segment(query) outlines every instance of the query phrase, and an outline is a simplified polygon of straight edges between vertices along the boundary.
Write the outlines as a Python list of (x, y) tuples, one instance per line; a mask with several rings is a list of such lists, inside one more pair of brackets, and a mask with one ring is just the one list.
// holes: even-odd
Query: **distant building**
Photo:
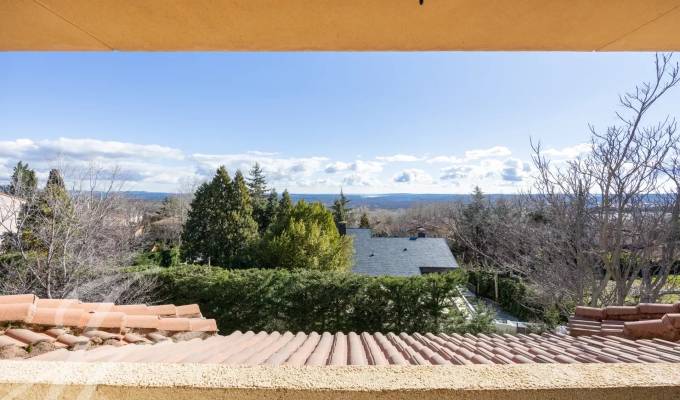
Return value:
[(0, 193), (0, 245), (2, 242), (2, 236), (7, 232), (15, 232), (17, 228), (16, 223), (19, 212), (24, 201), (16, 197), (4, 193)]
[(355, 250), (353, 272), (363, 274), (375, 276), (383, 275), (400, 276), (411, 276), (429, 273), (454, 271), (458, 266), (456, 260), (444, 238), (428, 238), (423, 230), (420, 230), (417, 236), (408, 238), (394, 237), (373, 237), (371, 229), (350, 228), (346, 230), (346, 234), (352, 236)]

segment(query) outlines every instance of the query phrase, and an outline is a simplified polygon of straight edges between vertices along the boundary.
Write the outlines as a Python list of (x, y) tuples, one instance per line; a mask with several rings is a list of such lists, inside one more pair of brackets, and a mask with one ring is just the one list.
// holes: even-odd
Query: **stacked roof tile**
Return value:
[(199, 307), (195, 304), (183, 306), (166, 305), (148, 306), (144, 304), (124, 305), (116, 305), (112, 303), (88, 303), (73, 299), (41, 299), (31, 294), (21, 295), (0, 296), (0, 358), (22, 358), (35, 356), (56, 349), (88, 349), (102, 344), (116, 347), (128, 344), (148, 344), (172, 339), (179, 340), (211, 335), (217, 331), (215, 320), (203, 318)]
[(569, 321), (568, 325), (571, 336), (597, 335), (602, 336), (616, 336), (634, 339), (641, 339), (658, 338), (673, 341), (680, 341), (680, 303), (670, 304), (642, 303), (636, 306), (610, 306), (602, 308), (586, 307), (577, 307), (574, 315)]

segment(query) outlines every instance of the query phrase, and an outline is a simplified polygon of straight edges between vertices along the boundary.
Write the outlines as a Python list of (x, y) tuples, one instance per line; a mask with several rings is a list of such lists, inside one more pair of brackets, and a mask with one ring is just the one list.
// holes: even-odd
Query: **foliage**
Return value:
[(157, 275), (161, 284), (160, 300), (181, 304), (198, 303), (206, 316), (217, 320), (219, 328), (226, 333), (234, 330), (299, 331), (438, 332), (490, 332), (490, 322), (486, 314), (471, 321), (465, 321), (455, 307), (452, 300), (464, 278), (461, 273), (438, 274), (410, 277), (374, 277), (334, 271), (325, 271), (269, 269), (228, 270), (203, 266), (183, 266), (151, 270), (152, 274)]
[(336, 225), (342, 222), (347, 222), (349, 214), (352, 209), (347, 206), (351, 202), (344, 194), (342, 190), (341, 190), (339, 198), (335, 200), (331, 208), (333, 213), (333, 218)]
[(34, 170), (30, 169), (27, 163), (25, 164), (20, 160), (14, 168), (9, 187), (9, 194), (22, 198), (31, 198), (37, 189), (37, 178)]
[(255, 163), (249, 172), (249, 176), (247, 179), (247, 185), (251, 200), (253, 217), (258, 225), (258, 229), (260, 233), (264, 232), (272, 221), (272, 216), (268, 211), (269, 199), (267, 195), (267, 185), (266, 178), (262, 169), (258, 163)]
[(361, 216), (359, 224), (359, 228), (368, 229), (372, 228), (367, 214), (365, 212), (361, 214)]
[(277, 222), (273, 225), (264, 238), (261, 253), (261, 262), (263, 266), (291, 269), (339, 270), (348, 270), (351, 266), (353, 248), (351, 238), (347, 236), (341, 236), (337, 230), (331, 213), (320, 203), (309, 204), (304, 201), (300, 201), (288, 211), (285, 205), (280, 206), (281, 212), (277, 218)]
[(151, 251), (144, 251), (139, 253), (135, 258), (132, 264), (136, 266), (151, 265), (157, 265), (163, 267), (167, 267), (179, 265), (181, 260), (180, 257), (180, 250), (178, 246), (167, 246), (163, 244), (155, 245)]
[(155, 282), (123, 272), (125, 266), (129, 265), (134, 251), (136, 224), (129, 216), (129, 204), (103, 188), (115, 189), (115, 174), (91, 168), (81, 176), (74, 176), (68, 181), (73, 184), (67, 191), (61, 173), (57, 170), (50, 171), (46, 186), (30, 198), (23, 199), (22, 207), (16, 209), (15, 213), (17, 232), (3, 237), (3, 247), (7, 253), (0, 258), (0, 294), (34, 293), (44, 298), (61, 298), (76, 297), (90, 301), (116, 301), (120, 303), (146, 301), (146, 296), (152, 289)]
[(253, 218), (249, 192), (242, 174), (238, 170), (232, 182), (226, 169), (222, 166), (217, 171), (212, 181), (201, 185), (196, 191), (183, 232), (182, 255), (192, 261), (200, 261), (230, 267), (244, 266), (248, 263), (250, 251), (258, 236), (258, 229), (257, 224)]
[[(541, 321), (551, 326), (557, 325), (560, 321), (561, 317), (559, 312), (555, 306), (547, 306), (533, 299), (532, 294), (525, 284), (515, 277), (505, 276), (498, 276), (498, 304), (506, 311), (525, 321)], [(470, 288), (474, 291), (476, 295), (493, 299), (495, 296), (495, 291), (494, 274), (482, 271), (468, 271), (467, 275)]]

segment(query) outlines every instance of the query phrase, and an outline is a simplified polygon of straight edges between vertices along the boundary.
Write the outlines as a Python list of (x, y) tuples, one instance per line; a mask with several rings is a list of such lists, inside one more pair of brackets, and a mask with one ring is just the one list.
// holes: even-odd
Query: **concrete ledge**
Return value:
[(214, 364), (77, 363), (61, 362), (1, 361), (0, 366), (0, 398), (4, 400), (15, 399), (126, 399), (176, 400), (183, 399), (374, 399), (474, 399), (478, 400), (561, 399), (579, 398), (616, 400), (625, 399), (680, 399), (680, 364), (604, 364), (554, 365), (548, 364), (508, 365), (377, 367), (234, 367)]

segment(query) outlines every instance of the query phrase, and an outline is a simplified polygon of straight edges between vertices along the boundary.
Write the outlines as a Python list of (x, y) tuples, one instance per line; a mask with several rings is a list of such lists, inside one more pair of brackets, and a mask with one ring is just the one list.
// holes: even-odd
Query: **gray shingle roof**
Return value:
[(443, 238), (418, 238), (414, 240), (410, 238), (396, 238), (372, 237), (370, 229), (354, 229), (347, 229), (347, 234), (353, 237), (355, 251), (353, 272), (370, 275), (412, 276), (421, 274), (421, 268), (452, 269), (459, 267), (446, 242)]

